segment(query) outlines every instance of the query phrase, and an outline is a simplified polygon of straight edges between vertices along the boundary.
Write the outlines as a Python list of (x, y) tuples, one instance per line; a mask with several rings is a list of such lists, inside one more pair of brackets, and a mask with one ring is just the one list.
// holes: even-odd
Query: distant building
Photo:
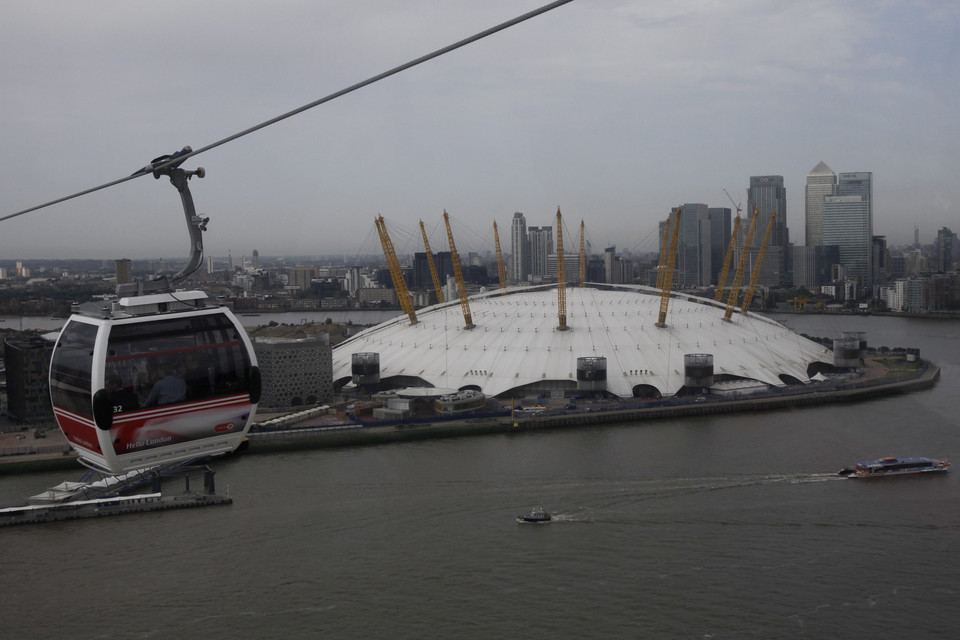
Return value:
[(549, 226), (542, 227), (528, 227), (527, 234), (529, 245), (530, 267), (529, 275), (534, 278), (538, 277), (543, 278), (548, 274), (547, 257), (554, 253), (553, 227)]
[(511, 226), (511, 258), (509, 280), (515, 283), (528, 281), (529, 273), (529, 247), (525, 216), (520, 212), (515, 212)]
[(871, 269), (872, 265), (872, 238), (869, 202), (862, 194), (828, 196), (824, 197), (823, 216), (823, 244), (828, 245), (837, 245), (839, 252), (839, 261), (846, 269), (847, 275), (858, 279), (862, 286), (868, 287), (872, 285)]
[(296, 266), (288, 268), (288, 286), (298, 287), (302, 291), (308, 291), (313, 279), (319, 276), (318, 267), (314, 266)]
[(787, 261), (789, 242), (789, 234), (787, 224), (787, 204), (783, 175), (768, 175), (764, 176), (751, 176), (749, 181), (747, 211), (751, 217), (755, 209), (759, 212), (753, 240), (754, 254), (752, 261), (754, 262), (770, 222), (772, 214), (776, 214), (767, 246), (763, 271), (775, 275), (760, 278), (760, 284), (775, 285), (785, 281), (789, 267)]
[(953, 239), (955, 235), (949, 228), (945, 227), (938, 231), (935, 243), (934, 251), (935, 255), (937, 272), (942, 273), (946, 273), (953, 270)]
[(53, 351), (54, 343), (39, 336), (28, 334), (19, 334), (5, 339), (4, 348), (7, 388), (7, 413), (14, 422), (52, 422), (54, 418), (50, 402), (49, 387), (49, 362)]
[(132, 282), (131, 271), (131, 259), (119, 259), (115, 261), (116, 285), (131, 283)]
[(257, 338), (253, 344), (262, 377), (262, 391), (260, 406), (266, 408), (284, 408), (327, 403), (333, 398), (332, 375), (332, 356), (328, 333), (318, 333), (303, 339)]
[(732, 222), (731, 217), (733, 212), (728, 208), (709, 208), (708, 213), (710, 224), (710, 284), (717, 284), (724, 260), (728, 249), (731, 236)]
[(823, 207), (824, 197), (837, 194), (837, 175), (823, 162), (821, 162), (807, 174), (805, 194), (805, 246), (821, 246), (823, 242)]
[[(712, 256), (712, 237), (709, 210), (706, 204), (687, 203), (682, 206), (678, 235), (673, 282), (673, 286), (683, 288), (709, 285), (711, 280)], [(673, 208), (669, 217), (670, 232), (673, 232), (677, 209)], [(662, 244), (663, 235), (661, 232), (660, 236)]]

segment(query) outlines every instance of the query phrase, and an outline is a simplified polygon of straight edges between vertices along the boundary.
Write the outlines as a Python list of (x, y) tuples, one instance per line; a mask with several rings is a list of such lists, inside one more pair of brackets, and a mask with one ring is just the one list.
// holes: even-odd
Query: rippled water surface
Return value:
[[(959, 624), (957, 576), (960, 569), (960, 469), (942, 476), (856, 481), (834, 475), (841, 465), (886, 455), (942, 455), (960, 462), (957, 386), (960, 371), (959, 324), (866, 318), (849, 327), (834, 319), (787, 316), (787, 325), (815, 336), (859, 328), (872, 344), (916, 346), (944, 370), (935, 389), (868, 402), (801, 410), (368, 447), (241, 457), (216, 464), (218, 485), (235, 498), (232, 506), (0, 529), (0, 590), (4, 595), (3, 638), (447, 638), (559, 637), (564, 638), (755, 638), (912, 637), (931, 632), (952, 638)], [(0, 497), (7, 500), (31, 494), (67, 478), (61, 473), (0, 478)], [(556, 516), (549, 525), (517, 525), (514, 517), (540, 503)]]

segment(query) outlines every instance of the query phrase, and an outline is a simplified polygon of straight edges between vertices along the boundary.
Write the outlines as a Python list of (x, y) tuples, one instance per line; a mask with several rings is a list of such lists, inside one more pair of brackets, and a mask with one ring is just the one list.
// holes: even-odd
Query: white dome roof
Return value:
[(498, 395), (522, 385), (559, 381), (576, 384), (578, 357), (606, 357), (608, 392), (629, 398), (637, 385), (649, 385), (669, 396), (684, 385), (684, 354), (713, 354), (714, 375), (728, 375), (755, 380), (774, 386), (784, 386), (785, 376), (809, 383), (808, 364), (817, 361), (832, 363), (832, 352), (773, 321), (754, 314), (735, 313), (729, 322), (722, 321), (725, 307), (706, 299), (674, 293), (671, 298), (664, 328), (656, 327), (660, 305), (660, 290), (632, 285), (590, 285), (566, 289), (568, 330), (558, 331), (558, 296), (556, 285), (491, 291), (469, 298), (474, 328), (466, 330), (459, 300), (419, 310), (415, 326), (404, 315), (366, 330), (333, 348), (333, 379), (338, 380), (352, 376), (352, 354), (360, 352), (379, 353), (381, 380), (395, 376), (418, 378), (435, 387), (456, 388), (475, 386), (488, 395)]

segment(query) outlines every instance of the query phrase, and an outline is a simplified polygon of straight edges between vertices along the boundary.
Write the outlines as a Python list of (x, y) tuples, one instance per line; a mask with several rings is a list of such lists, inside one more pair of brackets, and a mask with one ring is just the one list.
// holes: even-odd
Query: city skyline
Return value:
[[(461, 251), (483, 250), (493, 220), (505, 231), (514, 211), (523, 211), (531, 226), (550, 225), (558, 204), (572, 229), (584, 218), (592, 245), (655, 251), (658, 222), (682, 202), (731, 207), (724, 190), (746, 210), (749, 176), (783, 175), (793, 242), (802, 243), (805, 177), (820, 161), (842, 171), (872, 171), (874, 178), (874, 231), (894, 245), (911, 243), (915, 223), (930, 240), (942, 226), (955, 227), (960, 129), (954, 114), (960, 91), (954, 80), (960, 56), (954, 44), (960, 7), (930, 2), (921, 10), (896, 3), (761, 5), (741, 1), (710, 7), (690, 2), (635, 5), (602, 0), (571, 4), (191, 160), (186, 167), (204, 166), (208, 177), (191, 183), (199, 213), (211, 218), (205, 240), (208, 253), (220, 256), (256, 245), (266, 256), (363, 252), (378, 214), (402, 229), (414, 229), (420, 218), (430, 223), (435, 252), (447, 244), (435, 224), (445, 208), (468, 237)], [(10, 6), (0, 27), (0, 48), (12, 62), (0, 71), (8, 99), (0, 113), (4, 150), (0, 164), (0, 216), (128, 175), (159, 155), (212, 142), (542, 5), (538, 2), (385, 3), (378, 0), (354, 6), (328, 2), (232, 3), (229, 13), (220, 5), (114, 6), (109, 17), (67, 3)], [(177, 256), (186, 254), (188, 244), (177, 194), (166, 182), (142, 178), (0, 224), (0, 259)]]

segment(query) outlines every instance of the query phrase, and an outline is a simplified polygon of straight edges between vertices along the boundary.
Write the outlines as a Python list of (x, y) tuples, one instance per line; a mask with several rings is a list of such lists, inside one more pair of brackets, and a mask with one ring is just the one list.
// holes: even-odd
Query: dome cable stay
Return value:
[(313, 108), (389, 77), (499, 32), (571, 2), (574, 0), (555, 0), (555, 1), (492, 27), (386, 71), (283, 114), (195, 150), (185, 150), (170, 156), (162, 156), (130, 175), (122, 178), (0, 217), (0, 222), (10, 219), (104, 189), (112, 187), (145, 175), (166, 174), (169, 168), (179, 164), (191, 157), (203, 153)]

